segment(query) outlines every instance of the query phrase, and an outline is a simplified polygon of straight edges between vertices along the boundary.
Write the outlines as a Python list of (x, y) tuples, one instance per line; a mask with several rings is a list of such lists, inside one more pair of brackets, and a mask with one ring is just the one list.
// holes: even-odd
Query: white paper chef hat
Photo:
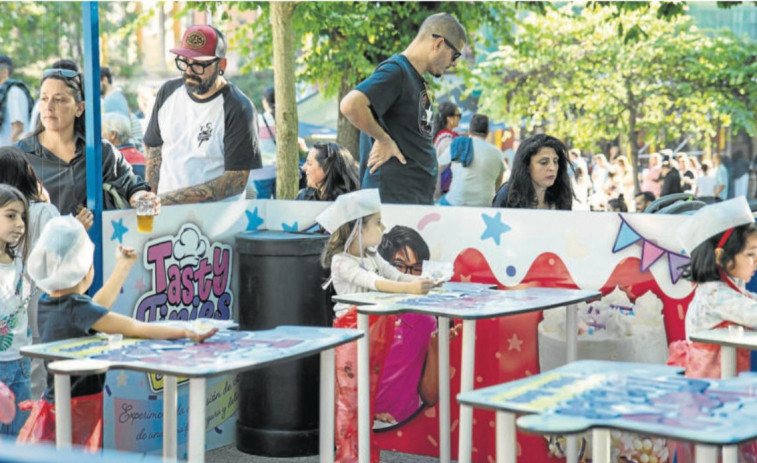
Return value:
[(729, 229), (754, 222), (754, 217), (745, 198), (741, 195), (740, 197), (706, 206), (687, 218), (678, 228), (677, 232), (684, 249), (690, 255), (694, 249), (702, 243), (712, 237)]
[(338, 196), (334, 203), (317, 216), (316, 220), (330, 233), (334, 233), (341, 225), (360, 218), (377, 213), (381, 211), (381, 203), (378, 189), (364, 189)]
[(29, 275), (41, 289), (47, 292), (62, 290), (74, 287), (86, 276), (93, 263), (94, 246), (82, 224), (70, 215), (54, 218), (47, 222), (42, 232), (28, 258), (27, 269)]

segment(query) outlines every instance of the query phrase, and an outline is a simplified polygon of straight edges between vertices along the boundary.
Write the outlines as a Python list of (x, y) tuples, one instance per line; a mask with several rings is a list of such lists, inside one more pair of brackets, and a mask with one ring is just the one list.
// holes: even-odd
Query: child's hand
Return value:
[(137, 259), (137, 252), (132, 248), (119, 245), (116, 251), (116, 259), (117, 265), (124, 265), (130, 268), (133, 266)]
[(431, 290), (434, 285), (434, 281), (426, 277), (421, 277), (411, 282), (411, 293), (416, 294), (425, 295)]
[(94, 218), (93, 212), (80, 204), (77, 208), (77, 213), (75, 217), (84, 226), (85, 230), (89, 231), (89, 230), (93, 224)]
[(217, 332), (218, 332), (218, 328), (213, 328), (208, 331), (203, 333), (199, 333), (191, 330), (187, 330), (187, 335), (186, 337), (195, 342), (200, 343), (212, 336)]

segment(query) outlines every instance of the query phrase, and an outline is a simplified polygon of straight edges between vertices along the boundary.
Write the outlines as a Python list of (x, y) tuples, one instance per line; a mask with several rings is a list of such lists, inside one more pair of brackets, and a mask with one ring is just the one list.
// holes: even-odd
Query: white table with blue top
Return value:
[(320, 352), (321, 359), (320, 378), (320, 462), (334, 463), (334, 381), (335, 375), (334, 348), (362, 337), (363, 331), (322, 327), (280, 326), (272, 330), (254, 331), (221, 330), (203, 343), (195, 343), (186, 339), (176, 340), (156, 340), (127, 338), (115, 343), (102, 336), (92, 336), (30, 346), (20, 349), (23, 355), (51, 360), (65, 360), (49, 363), (49, 371), (55, 373), (56, 441), (59, 448), (71, 447), (70, 375), (99, 374), (111, 369), (124, 369), (149, 373), (159, 373), (165, 376), (163, 427), (164, 431), (163, 454), (165, 461), (175, 461), (177, 454), (177, 377), (189, 378), (188, 459), (190, 463), (203, 463), (205, 453), (205, 424), (206, 378), (242, 372), (300, 358)]
[[(737, 349), (741, 348), (753, 350), (757, 350), (757, 332), (750, 330), (746, 330), (740, 326), (730, 326), (726, 328), (717, 328), (694, 333), (689, 335), (689, 339), (696, 342), (719, 345), (721, 349), (720, 353), (721, 365), (721, 378), (725, 379), (735, 377), (737, 373)], [(723, 447), (723, 459), (724, 463), (736, 463), (738, 459), (738, 451), (737, 447)]]
[[(475, 353), (475, 332), (476, 320), (505, 316), (562, 307), (566, 307), (566, 320), (567, 328), (566, 357), (568, 362), (576, 360), (577, 338), (576, 303), (600, 299), (601, 295), (599, 291), (550, 288), (532, 288), (520, 290), (493, 290), (490, 285), (462, 283), (447, 283), (441, 288), (433, 290), (426, 295), (395, 294), (378, 292), (355, 293), (335, 296), (334, 301), (357, 306), (358, 318), (358, 329), (367, 333), (369, 315), (385, 315), (411, 312), (437, 316), (439, 356), (439, 439), (440, 461), (447, 463), (451, 460), (450, 436), (449, 347), (449, 322), (450, 318), (463, 319), (461, 371), (461, 393), (473, 390)], [(369, 402), (369, 371), (364, 366), (369, 364), (369, 341), (367, 335), (358, 341), (358, 450), (360, 463), (369, 463), (371, 420)], [(470, 463), (472, 450), (472, 407), (460, 403), (458, 462)], [(577, 455), (577, 445), (573, 441), (569, 451)]]
[(591, 360), (578, 360), (541, 374), (501, 384), (459, 394), (458, 401), (472, 407), (492, 410), (496, 412), (496, 463), (515, 463), (517, 459), (516, 426), (516, 415), (528, 415), (548, 412), (553, 407), (563, 401), (570, 401), (597, 382), (600, 375), (611, 375), (626, 374), (640, 377), (673, 376), (683, 374), (683, 368), (660, 365)]

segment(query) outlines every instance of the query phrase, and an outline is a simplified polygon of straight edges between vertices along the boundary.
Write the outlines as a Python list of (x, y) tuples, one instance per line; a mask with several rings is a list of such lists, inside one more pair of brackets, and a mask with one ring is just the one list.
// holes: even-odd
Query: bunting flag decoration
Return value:
[(646, 238), (636, 231), (626, 220), (620, 213), (619, 215), (621, 222), (613, 247), (612, 252), (616, 253), (636, 243), (640, 244), (642, 249), (641, 256), (641, 272), (646, 272), (654, 264), (666, 255), (669, 268), (669, 273), (672, 283), (676, 284), (681, 277), (684, 268), (690, 261), (689, 257), (666, 249)]

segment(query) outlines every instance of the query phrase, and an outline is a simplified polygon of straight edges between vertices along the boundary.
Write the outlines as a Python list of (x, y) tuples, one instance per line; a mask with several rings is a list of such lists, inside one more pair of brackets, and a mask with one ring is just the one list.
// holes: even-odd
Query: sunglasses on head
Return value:
[(57, 68), (50, 68), (52, 69), (47, 69), (43, 71), (43, 78), (56, 75), (69, 79), (73, 79), (74, 78), (79, 77), (79, 72), (74, 70), (69, 69)]
[(462, 56), (462, 54), (445, 36), (438, 34), (433, 34), (434, 33), (431, 34), (433, 38), (442, 38), (445, 44), (453, 51), (452, 60), (454, 62)]

